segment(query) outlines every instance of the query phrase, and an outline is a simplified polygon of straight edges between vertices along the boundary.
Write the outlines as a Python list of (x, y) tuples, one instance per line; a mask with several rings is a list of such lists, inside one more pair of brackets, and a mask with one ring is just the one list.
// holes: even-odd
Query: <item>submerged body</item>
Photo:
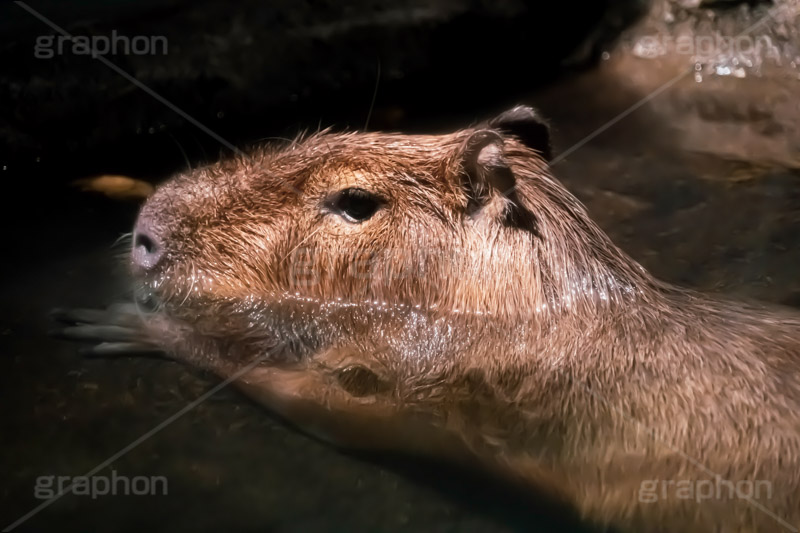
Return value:
[[(100, 321), (116, 323), (124, 344), (104, 344), (106, 350), (157, 349), (187, 363), (211, 369), (305, 431), (347, 448), (390, 450), (479, 463), (575, 507), (590, 522), (638, 531), (796, 531), (800, 524), (800, 315), (792, 311), (719, 300), (659, 282), (617, 248), (589, 218), (583, 206), (549, 174), (547, 128), (530, 108), (516, 108), (478, 127), (440, 136), (322, 133), (280, 148), (259, 148), (247, 159), (228, 160), (175, 178), (156, 191), (139, 214), (131, 259), (139, 300), (138, 313), (112, 313)], [(85, 324), (89, 334), (112, 331)]]

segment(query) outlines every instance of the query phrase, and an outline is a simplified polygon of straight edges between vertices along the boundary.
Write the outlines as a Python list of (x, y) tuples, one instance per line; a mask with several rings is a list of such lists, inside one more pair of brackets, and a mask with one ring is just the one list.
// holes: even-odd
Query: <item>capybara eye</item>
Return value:
[(369, 192), (365, 190), (357, 188), (347, 188), (335, 194), (329, 203), (329, 208), (350, 222), (359, 223), (363, 222), (371, 218), (382, 205), (381, 199)]
[(376, 394), (389, 390), (389, 384), (381, 379), (374, 372), (363, 366), (359, 365), (353, 365), (338, 370), (336, 373), (337, 380), (344, 390), (353, 396), (360, 397)]

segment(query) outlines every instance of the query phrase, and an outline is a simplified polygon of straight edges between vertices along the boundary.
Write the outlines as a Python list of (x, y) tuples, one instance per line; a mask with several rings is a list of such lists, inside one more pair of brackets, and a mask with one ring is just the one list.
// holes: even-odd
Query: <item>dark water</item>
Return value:
[[(163, 476), (167, 481), (167, 495), (111, 496), (66, 495), (30, 517), (15, 531), (447, 531), (484, 532), (577, 530), (566, 513), (530, 501), (483, 478), (418, 463), (367, 460), (345, 455), (294, 431), (232, 390), (224, 389), (146, 439), (97, 474), (109, 476)], [(797, 92), (796, 80), (765, 76), (743, 80), (726, 77), (712, 91), (688, 78), (558, 162), (553, 170), (583, 202), (614, 241), (659, 277), (686, 285), (800, 306), (800, 167), (791, 163), (798, 151), (794, 132), (765, 126), (764, 122), (786, 123), (792, 116), (743, 117), (732, 108)], [(88, 360), (78, 355), (75, 345), (47, 338), (47, 310), (57, 306), (102, 306), (124, 296), (125, 289), (111, 244), (130, 228), (137, 208), (66, 189), (46, 188), (15, 199), (26, 207), (6, 229), (10, 234), (0, 289), (0, 383), (4, 481), (0, 495), (0, 520), (5, 528), (44, 502), (33, 493), (41, 476), (77, 476), (88, 472), (178, 412), (217, 383), (215, 378), (169, 362), (142, 359)], [(526, 99), (552, 119), (557, 153), (562, 153), (645, 95), (644, 86), (625, 79), (633, 67), (655, 85), (675, 71), (652, 64), (611, 60), (597, 71), (571, 78)], [(781, 157), (764, 157), (752, 147), (771, 139), (782, 146)], [(733, 122), (746, 132), (740, 140), (725, 135)], [(711, 131), (703, 144), (692, 143), (691, 131)], [(714, 113), (699, 113), (710, 105)]]

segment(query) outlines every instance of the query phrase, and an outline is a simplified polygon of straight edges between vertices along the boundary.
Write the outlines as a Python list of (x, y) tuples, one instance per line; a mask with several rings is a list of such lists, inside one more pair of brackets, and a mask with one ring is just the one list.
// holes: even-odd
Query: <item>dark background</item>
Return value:
[[(583, 68), (597, 61), (600, 50), (646, 8), (643, 0), (549, 2), (444, 0), (429, 2), (420, 0), (339, 2), (331, 0), (292, 0), (223, 2), (170, 0), (165, 2), (120, 0), (115, 2), (38, 2), (30, 7), (72, 35), (164, 35), (169, 43), (167, 55), (108, 55), (108, 60), (234, 145), (268, 136), (293, 135), (302, 128), (325, 126), (363, 128), (369, 115), (371, 129), (451, 127), (449, 118), (480, 117), (482, 113), (514, 103), (515, 99), (572, 68)], [(173, 111), (92, 57), (66, 52), (46, 60), (33, 56), (37, 37), (59, 33), (13, 2), (0, 5), (0, 29), (4, 33), (0, 54), (0, 165), (12, 171), (29, 171), (58, 180), (67, 174), (120, 173), (146, 177), (164, 175), (190, 162), (217, 158), (222, 146)]]
[[(110, 55), (105, 58), (234, 146), (322, 127), (428, 132), (452, 131), (520, 102), (534, 104), (551, 119), (557, 155), (647, 95), (628, 81), (646, 78), (655, 87), (674, 74), (657, 62), (603, 64), (603, 55), (651, 6), (645, 0), (532, 2), (522, 0), (356, 1), (172, 1), (60, 2), (54, 0), (28, 4), (37, 12), (73, 35), (164, 35), (169, 43), (167, 55)], [(139, 205), (80, 191), (73, 180), (101, 174), (121, 174), (156, 183), (176, 171), (216, 160), (231, 150), (99, 60), (68, 52), (46, 60), (34, 57), (36, 38), (59, 33), (13, 2), (0, 7), (0, 164), (4, 261), (0, 262), (0, 470), (6, 474), (0, 494), (0, 526), (6, 527), (42, 502), (32, 495), (37, 476), (82, 475), (213, 387), (217, 379), (175, 364), (151, 360), (86, 360), (72, 344), (48, 338), (52, 307), (101, 307), (128, 296), (117, 238), (131, 228)], [(14, 531), (549, 531), (580, 530), (569, 512), (478, 476), (426, 464), (350, 457), (295, 432), (227, 388), (112, 464), (123, 475), (164, 475), (170, 480), (168, 497), (100, 498), (65, 496)], [(800, 174), (797, 167), (690, 152), (681, 143), (689, 116), (711, 130), (734, 119), (782, 139), (793, 115), (772, 116), (760, 106), (774, 98), (790, 101), (797, 89), (764, 77), (744, 79), (722, 98), (689, 80), (615, 125), (554, 170), (616, 242), (651, 271), (665, 279), (705, 289), (718, 288), (797, 306), (800, 298), (796, 265), (800, 263)], [(723, 20), (740, 9), (742, 2), (703, 2)]]

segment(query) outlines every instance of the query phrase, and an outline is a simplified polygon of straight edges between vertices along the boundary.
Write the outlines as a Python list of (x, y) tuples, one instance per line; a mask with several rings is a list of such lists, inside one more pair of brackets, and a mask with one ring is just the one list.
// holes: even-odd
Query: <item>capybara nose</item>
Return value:
[(150, 270), (157, 266), (163, 254), (163, 249), (162, 242), (157, 233), (147, 221), (140, 218), (134, 230), (133, 240), (132, 261), (135, 266), (144, 270)]

